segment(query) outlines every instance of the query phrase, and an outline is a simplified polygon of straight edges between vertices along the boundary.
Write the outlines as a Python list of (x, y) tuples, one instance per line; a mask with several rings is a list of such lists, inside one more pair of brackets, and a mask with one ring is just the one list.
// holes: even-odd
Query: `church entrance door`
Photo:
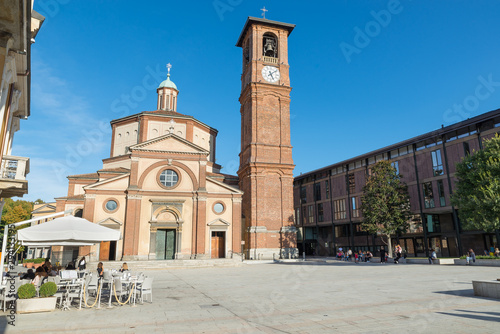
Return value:
[(108, 241), (104, 242), (101, 242), (100, 245), (99, 257), (99, 261), (114, 261), (116, 256), (116, 241)]
[(225, 258), (225, 232), (212, 232), (211, 243), (211, 258)]
[(156, 259), (160, 260), (169, 259), (175, 259), (175, 239), (176, 231), (173, 229), (158, 229), (156, 235)]

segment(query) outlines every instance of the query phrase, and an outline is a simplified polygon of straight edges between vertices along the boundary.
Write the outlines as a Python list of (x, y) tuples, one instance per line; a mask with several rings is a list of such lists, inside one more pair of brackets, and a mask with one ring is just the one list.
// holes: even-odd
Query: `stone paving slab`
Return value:
[(126, 306), (117, 306), (111, 309), (87, 309), (34, 314), (16, 315), (16, 327), (7, 326), (5, 316), (0, 316), (0, 332), (13, 333), (105, 333), (318, 333), (498, 333), (500, 318), (500, 300), (473, 296), (472, 280), (493, 280), (500, 276), (498, 269), (487, 267), (445, 266), (427, 265), (402, 265), (365, 263), (357, 264), (341, 262), (307, 262), (257, 264), (250, 266), (147, 271), (147, 274), (154, 277), (152, 304), (147, 302), (136, 307)]

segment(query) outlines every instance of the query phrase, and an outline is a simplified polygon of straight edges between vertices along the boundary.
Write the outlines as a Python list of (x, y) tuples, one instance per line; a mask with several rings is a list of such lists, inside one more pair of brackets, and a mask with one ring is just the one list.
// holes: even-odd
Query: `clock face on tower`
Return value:
[(264, 66), (262, 70), (262, 75), (265, 80), (271, 83), (277, 82), (280, 78), (280, 73), (278, 68), (271, 66)]

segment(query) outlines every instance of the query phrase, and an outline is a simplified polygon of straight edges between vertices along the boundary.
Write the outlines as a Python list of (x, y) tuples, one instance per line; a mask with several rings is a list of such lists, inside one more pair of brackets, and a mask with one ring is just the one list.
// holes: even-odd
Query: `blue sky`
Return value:
[(31, 157), (28, 200), (42, 199), (48, 201), (67, 194), (67, 175), (94, 172), (102, 167), (102, 159), (109, 157), (111, 139), (109, 122), (113, 119), (156, 108), (156, 86), (166, 78), (165, 63), (172, 63), (172, 79), (179, 88), (178, 112), (195, 117), (218, 130), (217, 162), (223, 166), (223, 172), (235, 174), (238, 167), (240, 128), (239, 97), (241, 86), (241, 49), (234, 46), (248, 16), (260, 16), (263, 5), (268, 9), (267, 18), (297, 25), (289, 39), (289, 56), (291, 83), (291, 132), (296, 175), (376, 149), (500, 107), (499, 24), (500, 1), (351, 1), (249, 1), (241, 0), (175, 1), (96, 1), (35, 0), (35, 9), (47, 17), (32, 49), (32, 116), (22, 124), (14, 139), (13, 155)]

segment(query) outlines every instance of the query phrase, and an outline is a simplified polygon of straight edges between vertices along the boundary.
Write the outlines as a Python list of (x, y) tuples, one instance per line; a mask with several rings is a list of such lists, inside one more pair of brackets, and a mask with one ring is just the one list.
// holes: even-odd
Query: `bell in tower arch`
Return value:
[(277, 58), (278, 51), (277, 48), (277, 41), (276, 37), (271, 35), (272, 34), (265, 34), (263, 40), (263, 56)]

